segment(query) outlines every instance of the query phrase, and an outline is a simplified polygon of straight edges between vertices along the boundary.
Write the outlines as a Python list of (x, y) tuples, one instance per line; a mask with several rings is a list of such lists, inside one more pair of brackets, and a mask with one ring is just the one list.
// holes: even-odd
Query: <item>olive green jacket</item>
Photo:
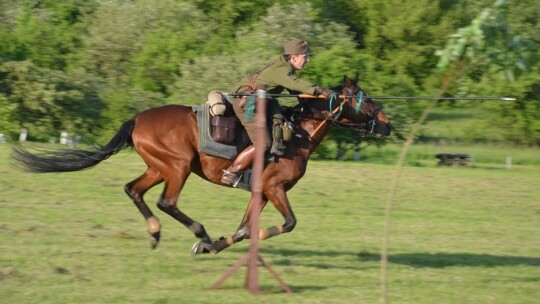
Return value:
[(297, 78), (295, 74), (296, 71), (290, 62), (286, 61), (283, 55), (272, 61), (255, 73), (245, 77), (234, 87), (233, 92), (253, 92), (261, 85), (266, 85), (268, 94), (279, 94), (285, 89), (292, 93), (293, 92), (299, 92), (307, 94), (313, 94), (316, 86), (308, 81)]

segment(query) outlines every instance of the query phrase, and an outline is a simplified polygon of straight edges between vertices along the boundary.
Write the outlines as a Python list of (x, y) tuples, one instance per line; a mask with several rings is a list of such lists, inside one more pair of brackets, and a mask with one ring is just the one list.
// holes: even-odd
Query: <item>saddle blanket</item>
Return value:
[(200, 105), (198, 106), (192, 106), (192, 110), (197, 113), (197, 122), (199, 133), (199, 140), (198, 151), (214, 156), (224, 158), (230, 160), (234, 159), (239, 152), (240, 152), (242, 147), (238, 147), (236, 144), (230, 145), (215, 142), (212, 138), (210, 132), (210, 124), (209, 105)]

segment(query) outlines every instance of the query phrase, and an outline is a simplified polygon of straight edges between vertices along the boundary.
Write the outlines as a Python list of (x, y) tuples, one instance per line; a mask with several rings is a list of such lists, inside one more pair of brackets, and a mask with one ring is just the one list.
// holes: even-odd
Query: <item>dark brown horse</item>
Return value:
[[(213, 242), (202, 225), (185, 214), (177, 208), (178, 197), (188, 177), (192, 172), (204, 179), (215, 184), (221, 185), (222, 171), (230, 165), (231, 161), (198, 152), (198, 132), (196, 115), (189, 106), (175, 105), (169, 105), (146, 110), (123, 124), (117, 133), (105, 146), (90, 150), (71, 149), (33, 154), (19, 146), (14, 147), (13, 158), (25, 169), (32, 172), (61, 172), (76, 171), (90, 168), (128, 146), (133, 147), (148, 166), (142, 175), (125, 186), (125, 191), (145, 218), (147, 222), (153, 249), (158, 245), (161, 228), (160, 223), (143, 199), (144, 194), (155, 185), (164, 182), (164, 189), (157, 204), (159, 209), (171, 216), (192, 231), (200, 241), (192, 248), (192, 253), (218, 252), (237, 242), (249, 237), (250, 215), (251, 204), (248, 204), (246, 212), (237, 230), (234, 235)], [(295, 135), (287, 145), (285, 155), (266, 165), (262, 175), (262, 206), (257, 206), (261, 211), (269, 200), (284, 217), (284, 224), (260, 230), (260, 239), (264, 239), (292, 231), (297, 223), (286, 193), (303, 177), (309, 157), (333, 126), (345, 127), (355, 131), (378, 136), (390, 134), (391, 126), (386, 116), (381, 110), (357, 84), (358, 77), (354, 80), (344, 77), (343, 83), (337, 90), (344, 98), (300, 100), (300, 104), (293, 109)]]

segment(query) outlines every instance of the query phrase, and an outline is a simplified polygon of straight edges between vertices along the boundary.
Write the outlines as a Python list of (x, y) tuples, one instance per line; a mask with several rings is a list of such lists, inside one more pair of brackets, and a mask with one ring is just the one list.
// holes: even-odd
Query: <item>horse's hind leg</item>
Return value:
[(157, 171), (149, 167), (145, 173), (138, 178), (126, 185), (124, 189), (127, 195), (132, 199), (134, 203), (146, 220), (148, 225), (148, 231), (151, 237), (150, 238), (151, 248), (155, 249), (159, 242), (160, 238), (160, 223), (158, 218), (154, 215), (145, 202), (143, 198), (144, 194), (151, 188), (157, 184), (161, 183), (163, 179)]
[(177, 203), (178, 197), (191, 171), (189, 167), (183, 167), (176, 163), (176, 166), (172, 166), (168, 167), (167, 173), (164, 173), (165, 181), (165, 188), (161, 197), (158, 203), (158, 208), (169, 215), (174, 218), (193, 232), (196, 237), (200, 239), (202, 244), (199, 249), (201, 253), (208, 253), (211, 245), (212, 241), (202, 225), (192, 219), (177, 208)]

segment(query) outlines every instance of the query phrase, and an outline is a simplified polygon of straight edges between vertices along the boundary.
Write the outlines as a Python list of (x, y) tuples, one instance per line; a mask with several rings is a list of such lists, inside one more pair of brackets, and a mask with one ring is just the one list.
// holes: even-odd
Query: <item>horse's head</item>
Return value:
[(334, 89), (345, 99), (341, 99), (337, 96), (330, 100), (330, 107), (339, 106), (334, 111), (335, 120), (337, 125), (365, 134), (373, 134), (378, 137), (391, 135), (391, 125), (389, 120), (381, 109), (358, 84), (358, 73), (353, 81), (345, 75), (341, 86)]

